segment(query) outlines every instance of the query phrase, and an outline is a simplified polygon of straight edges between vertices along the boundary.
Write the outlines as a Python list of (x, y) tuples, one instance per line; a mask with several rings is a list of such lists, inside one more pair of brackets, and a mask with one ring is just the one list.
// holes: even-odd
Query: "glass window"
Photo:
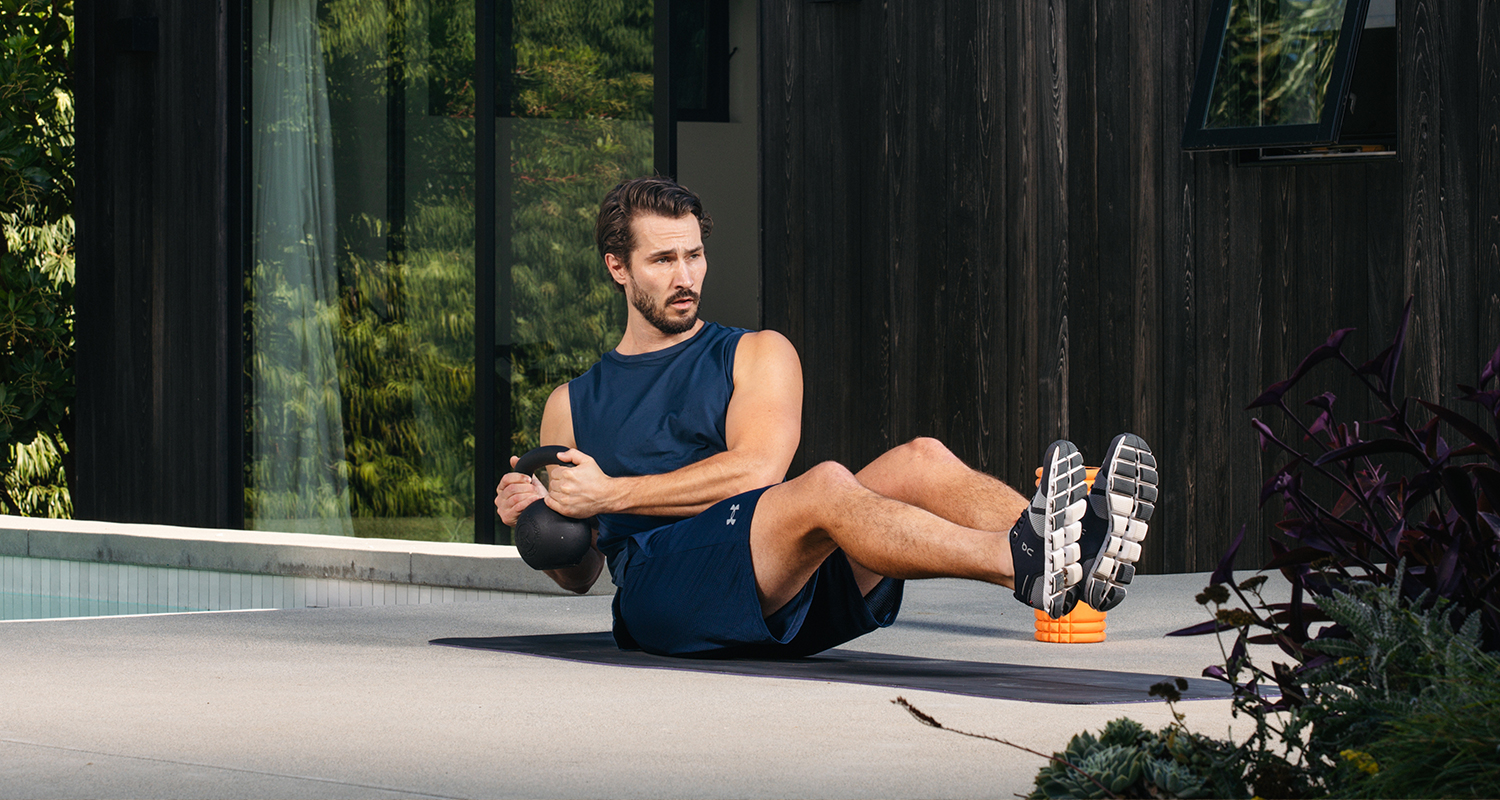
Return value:
[(498, 237), (501, 296), (509, 294), (511, 307), (498, 309), (501, 351), (512, 354), (508, 372), (512, 409), (509, 457), (536, 447), (542, 411), (552, 389), (582, 373), (617, 343), (624, 330), (625, 305), (594, 246), (594, 223), (602, 196), (618, 182), (653, 172), (653, 0), (601, 3), (596, 0), (516, 0), (514, 7), (514, 94), (498, 140), (505, 155), (498, 162), (510, 171), (497, 190), (506, 193), (498, 207), (508, 209), (510, 237)]
[(728, 63), (732, 53), (729, 47), (729, 3), (725, 0), (674, 0), (671, 4), (671, 31), (672, 43), (671, 90), (674, 110), (678, 120), (701, 122), (726, 122), (730, 120), (729, 109)]
[[(1350, 106), (1350, 86), (1371, 0), (1214, 0), (1183, 139), (1184, 149), (1208, 149), (1337, 144)], [(1372, 24), (1394, 24), (1393, 0), (1376, 0), (1375, 6), (1390, 6), (1388, 13), (1380, 8), (1369, 18)], [(1396, 87), (1393, 79), (1387, 86), (1370, 88), (1394, 101)], [(1366, 107), (1378, 105), (1372, 94)]]
[[(494, 65), (477, 63), (475, 0), (251, 0), (251, 101), (247, 159), (251, 176), (251, 265), (246, 276), (246, 521), (254, 529), (470, 542), (495, 516), (476, 485), (476, 421), (487, 414), (520, 449), (534, 436), (546, 391), (586, 369), (623, 330), (623, 309), (593, 248), (592, 219), (603, 192), (623, 177), (651, 172), (652, 0), (512, 0), (499, 2), (501, 40)], [(482, 303), (496, 310), (496, 356), (483, 368), (496, 370), (502, 397), (476, 398), (476, 311)], [(476, 80), (480, 68), (497, 71), (499, 121), (492, 145), (478, 144)], [(482, 190), (495, 192), (494, 251), (476, 259), (476, 196)], [(477, 147), (494, 146), (496, 175), (477, 174)], [(476, 294), (478, 269), (494, 270), (495, 297)]]

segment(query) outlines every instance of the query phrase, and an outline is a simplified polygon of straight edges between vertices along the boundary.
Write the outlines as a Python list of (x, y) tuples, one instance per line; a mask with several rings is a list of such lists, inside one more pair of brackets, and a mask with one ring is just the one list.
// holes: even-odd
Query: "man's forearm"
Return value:
[(780, 482), (784, 477), (784, 471), (773, 475), (765, 465), (766, 459), (758, 456), (727, 451), (669, 473), (618, 478), (612, 508), (614, 512), (656, 516), (683, 517), (696, 515), (716, 503), (734, 495)]

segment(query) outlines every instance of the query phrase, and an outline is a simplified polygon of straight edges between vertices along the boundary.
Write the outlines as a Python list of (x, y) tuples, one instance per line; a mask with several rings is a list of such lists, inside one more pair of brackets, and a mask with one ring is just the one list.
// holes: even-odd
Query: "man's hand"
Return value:
[(558, 459), (573, 466), (553, 468), (550, 472), (550, 489), (545, 498), (549, 506), (563, 515), (577, 519), (584, 519), (618, 510), (614, 480), (603, 472), (592, 457), (576, 449), (571, 449), (559, 454)]
[[(540, 482), (532, 476), (516, 472), (508, 472), (502, 476), (501, 482), (497, 488), (495, 506), (505, 526), (514, 527), (522, 511), (532, 503), (547, 496), (547, 490)], [(513, 469), (519, 459), (516, 455), (510, 458), (510, 464)]]
[[(577, 519), (585, 519), (613, 510), (614, 482), (598, 466), (593, 458), (575, 449), (568, 449), (557, 457), (571, 466), (553, 468), (550, 473), (550, 490), (534, 477), (516, 472), (509, 472), (504, 475), (498, 488), (495, 504), (502, 521), (513, 528), (522, 511), (532, 503), (541, 500), (563, 515)], [(510, 465), (514, 468), (519, 459), (512, 455)]]
[[(550, 493), (534, 476), (510, 471), (504, 475), (497, 491), (495, 505), (503, 523), (510, 527), (514, 527), (522, 511), (534, 502), (556, 496), (555, 492)], [(598, 529), (592, 531), (593, 543), (581, 563), (575, 566), (543, 571), (564, 589), (579, 594), (586, 593), (596, 582), (605, 564), (605, 559), (597, 548)], [(589, 469), (576, 477), (586, 490), (579, 496), (588, 496), (587, 487), (599, 487), (609, 480), (590, 457), (576, 450), (570, 450), (560, 455), (561, 459), (576, 466), (558, 469), (551, 478), (555, 491), (558, 487), (558, 477), (563, 473), (579, 469), (586, 464)], [(556, 505), (555, 500), (548, 503), (561, 513), (583, 519), (600, 512), (572, 513)], [(510, 463), (512, 468), (516, 467), (519, 457), (511, 456)], [(570, 507), (578, 501), (575, 497), (568, 501)], [(576, 481), (562, 481), (567, 485)]]

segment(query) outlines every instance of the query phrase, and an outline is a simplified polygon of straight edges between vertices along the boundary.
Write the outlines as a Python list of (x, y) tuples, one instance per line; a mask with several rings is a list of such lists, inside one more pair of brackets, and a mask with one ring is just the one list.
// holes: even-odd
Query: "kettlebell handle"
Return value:
[(515, 472), (531, 475), (541, 468), (550, 465), (556, 465), (568, 467), (573, 466), (560, 460), (557, 456), (572, 448), (556, 445), (548, 445), (535, 448), (520, 457), (514, 468)]
[[(514, 534), (515, 545), (523, 560), (534, 569), (547, 570), (574, 566), (581, 563), (592, 543), (591, 520), (581, 520), (567, 517), (552, 509), (544, 501), (538, 500), (525, 507), (516, 523)], [(546, 465), (572, 466), (559, 460), (558, 456), (570, 448), (555, 445), (535, 448), (518, 459), (514, 471), (530, 475)]]

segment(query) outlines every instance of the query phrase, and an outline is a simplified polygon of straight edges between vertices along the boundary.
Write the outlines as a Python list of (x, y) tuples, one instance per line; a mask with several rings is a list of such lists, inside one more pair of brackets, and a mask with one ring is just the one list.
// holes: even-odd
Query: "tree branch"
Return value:
[(903, 707), (916, 719), (925, 725), (957, 734), (1003, 744), (1049, 760), (1067, 767), (1087, 779), (1103, 791), (1108, 798), (1114, 799), (1118, 797), (1095, 778), (1075, 765), (1063, 759), (1034, 750), (996, 737), (948, 728), (931, 716), (914, 707), (903, 697), (897, 697), (892, 703)]

